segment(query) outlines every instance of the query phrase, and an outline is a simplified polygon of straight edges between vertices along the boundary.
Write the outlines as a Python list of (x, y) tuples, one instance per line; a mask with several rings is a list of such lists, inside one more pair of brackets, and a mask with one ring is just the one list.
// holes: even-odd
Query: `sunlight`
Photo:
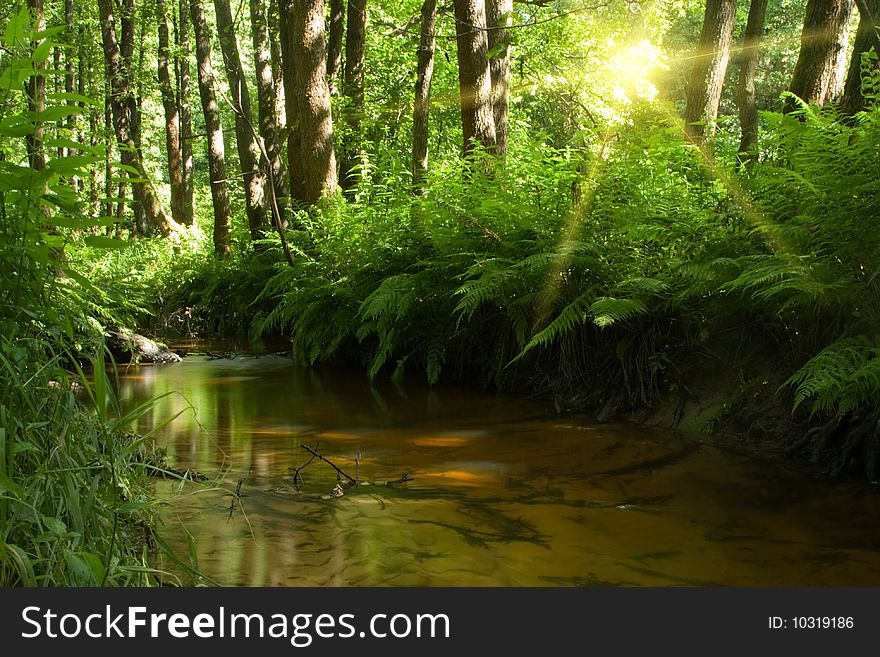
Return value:
[(657, 88), (649, 78), (657, 69), (667, 69), (666, 57), (658, 46), (645, 39), (628, 46), (616, 47), (613, 39), (609, 41), (609, 48), (615, 53), (608, 66), (613, 82), (613, 97), (623, 106), (630, 105), (634, 100), (654, 101), (659, 93)]

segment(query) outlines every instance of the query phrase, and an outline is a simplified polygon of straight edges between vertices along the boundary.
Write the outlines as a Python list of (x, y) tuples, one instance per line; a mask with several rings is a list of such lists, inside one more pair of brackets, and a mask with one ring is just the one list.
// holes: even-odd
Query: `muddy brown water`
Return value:
[[(135, 427), (167, 450), (168, 464), (208, 475), (208, 484), (156, 483), (163, 500), (161, 535), (186, 556), (186, 531), (195, 539), (199, 568), (220, 584), (255, 586), (538, 586), (555, 585), (700, 586), (880, 586), (880, 488), (869, 483), (829, 481), (808, 467), (786, 461), (756, 460), (671, 431), (616, 425), (595, 425), (580, 417), (548, 417), (540, 404), (464, 388), (428, 388), (415, 380), (398, 387), (386, 381), (369, 381), (363, 374), (302, 368), (279, 356), (212, 359), (195, 356), (175, 365), (134, 367), (123, 373), (119, 397), (130, 407), (152, 396), (163, 395)], [(331, 499), (337, 472), (316, 459), (304, 467), (296, 491), (290, 473), (311, 458), (302, 445), (314, 447), (345, 472), (367, 483)], [(240, 502), (229, 512), (233, 491), (243, 477)], [(406, 484), (385, 484), (406, 474), (412, 478)]]

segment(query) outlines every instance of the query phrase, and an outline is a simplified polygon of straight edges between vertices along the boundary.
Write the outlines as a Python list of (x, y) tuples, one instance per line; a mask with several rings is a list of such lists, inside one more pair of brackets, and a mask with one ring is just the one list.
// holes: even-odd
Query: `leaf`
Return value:
[(64, 555), (65, 561), (72, 577), (71, 578), (76, 585), (81, 586), (98, 586), (102, 584), (106, 574), (106, 570), (100, 558), (96, 555), (90, 552), (75, 552), (65, 548)]
[(100, 235), (92, 235), (86, 237), (84, 241), (86, 245), (94, 248), (111, 249), (122, 249), (127, 248), (131, 244), (127, 241)]
[(593, 320), (595, 324), (601, 327), (606, 327), (637, 314), (644, 313), (647, 309), (644, 303), (637, 299), (621, 299), (610, 297), (602, 297), (594, 302), (590, 307), (590, 312), (593, 316)]

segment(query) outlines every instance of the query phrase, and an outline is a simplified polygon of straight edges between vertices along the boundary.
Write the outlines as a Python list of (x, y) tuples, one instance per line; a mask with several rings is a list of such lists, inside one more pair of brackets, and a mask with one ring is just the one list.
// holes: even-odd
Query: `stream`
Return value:
[[(205, 474), (208, 482), (155, 481), (162, 501), (160, 535), (188, 561), (187, 532), (191, 535), (199, 569), (221, 585), (244, 586), (880, 586), (880, 488), (867, 482), (831, 481), (808, 466), (787, 460), (759, 460), (711, 445), (710, 437), (688, 437), (669, 430), (623, 425), (595, 425), (584, 417), (554, 417), (535, 401), (460, 387), (428, 387), (413, 375), (400, 385), (344, 370), (303, 368), (282, 356), (215, 358), (191, 356), (178, 365), (137, 365), (121, 372), (119, 397), (128, 409), (155, 396), (154, 406), (132, 427), (166, 449), (168, 465)], [(302, 448), (312, 447), (346, 474), (365, 483), (356, 487), (338, 485), (336, 470)], [(169, 562), (162, 562), (170, 581), (192, 583)], [(302, 466), (295, 487), (291, 473)]]

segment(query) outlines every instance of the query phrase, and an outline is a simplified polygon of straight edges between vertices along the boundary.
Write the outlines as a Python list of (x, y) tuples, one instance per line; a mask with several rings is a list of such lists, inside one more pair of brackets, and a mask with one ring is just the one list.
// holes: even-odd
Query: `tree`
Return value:
[(231, 252), (229, 229), (231, 210), (228, 193), (223, 136), (219, 109), (214, 91), (215, 80), (211, 57), (211, 36), (200, 0), (190, 0), (190, 11), (196, 43), (196, 52), (199, 90), (207, 132), (209, 173), (214, 217), (213, 238), (215, 254), (220, 258), (228, 256)]
[(251, 21), (257, 84), (259, 127), (270, 169), (273, 194), (276, 202), (270, 205), (273, 212), (277, 209), (278, 214), (275, 218), (275, 226), (284, 227), (285, 221), (283, 200), (289, 195), (286, 182), (287, 174), (283, 159), (280, 138), (280, 123), (277, 113), (275, 81), (272, 68), (271, 45), (267, 21), (261, 0), (250, 0)]
[(742, 41), (742, 48), (739, 58), (738, 101), (741, 130), (741, 139), (739, 149), (739, 159), (744, 162), (753, 159), (758, 133), (758, 118), (755, 81), (760, 58), (760, 44), (763, 32), (767, 4), (767, 0), (751, 0), (747, 22)]
[(184, 194), (183, 208), (184, 212), (184, 222), (188, 225), (193, 223), (193, 162), (192, 139), (192, 124), (189, 95), (191, 77), (190, 72), (190, 66), (189, 11), (187, 5), (188, 0), (179, 0), (176, 26), (177, 30), (176, 36), (177, 50), (175, 58), (175, 67), (177, 86), (177, 105), (179, 109), (180, 133), (180, 146), (182, 162), (182, 171)]
[(288, 152), (292, 194), (308, 205), (315, 204), (322, 196), (335, 194), (338, 185), (329, 89), (326, 80), (326, 50), (324, 30), (324, 0), (281, 0), (281, 33), (289, 131)]
[(342, 67), (342, 43), (344, 30), (345, 12), (345, 0), (330, 0), (329, 11), (327, 66), (327, 79), (330, 90), (331, 96), (337, 96), (339, 92), (338, 87), (339, 74)]
[(121, 160), (131, 178), (135, 197), (143, 209), (148, 232), (158, 230), (167, 237), (175, 227), (175, 223), (163, 207), (145, 169), (132, 133), (132, 95), (128, 77), (124, 69), (122, 52), (116, 35), (115, 20), (111, 5), (111, 0), (98, 0), (106, 69), (110, 87), (110, 106), (116, 138), (119, 146)]
[[(47, 66), (45, 57), (37, 57), (34, 63), (34, 74), (27, 79), (25, 87), (29, 112), (38, 113), (44, 112), (46, 107), (46, 70)], [(26, 140), (28, 159), (30, 167), (35, 170), (41, 170), (45, 168), (45, 155), (43, 151), (44, 131), (43, 122), (38, 118), (31, 133), (27, 135)], [(38, 34), (46, 29), (43, 0), (28, 0), (28, 5), (35, 30)], [(35, 53), (43, 43), (43, 38), (38, 37), (33, 43)]]
[(346, 136), (340, 170), (341, 185), (343, 189), (350, 189), (355, 183), (357, 176), (352, 170), (358, 165), (359, 158), (361, 122), (364, 111), (365, 92), (364, 88), (365, 70), (365, 51), (367, 16), (365, 0), (348, 0), (343, 93), (348, 102), (345, 109)]
[(170, 43), (166, 4), (165, 0), (156, 0), (158, 29), (158, 79), (165, 117), (165, 125), (166, 147), (170, 188), (171, 210), (173, 219), (180, 224), (185, 224), (182, 152), (180, 146), (180, 116), (170, 72)]
[(686, 132), (696, 141), (714, 136), (715, 128), (722, 90), (731, 50), (736, 14), (736, 0), (707, 0), (703, 23), (688, 83), (684, 120)]
[(424, 0), (421, 10), (420, 25), (420, 38), (418, 54), (417, 77), (413, 115), (412, 154), (412, 168), (413, 190), (419, 194), (423, 188), (428, 168), (428, 126), (431, 86), (433, 74), (436, 37), (435, 33), (437, 16), (437, 0)]
[(237, 149), (245, 188), (246, 210), (251, 238), (256, 240), (261, 238), (268, 219), (270, 202), (267, 177), (252, 115), (250, 94), (241, 62), (229, 0), (214, 0), (218, 32), (230, 94), (230, 98), (235, 116), (235, 128)]
[(508, 120), (510, 96), (510, 35), (507, 29), (512, 23), (513, 7), (513, 0), (486, 0), (488, 32), (488, 50), (492, 88), (492, 101), (496, 135), (495, 152), (498, 156), (505, 156), (508, 149)]
[(859, 22), (841, 104), (841, 111), (851, 116), (865, 108), (866, 100), (862, 90), (863, 66), (863, 57), (873, 49), (875, 57), (872, 65), (868, 65), (867, 69), (877, 71), (877, 61), (876, 56), (880, 54), (880, 37), (877, 26), (880, 25), (880, 0), (855, 0), (860, 16)]
[[(838, 74), (840, 57), (845, 56), (847, 31), (851, 12), (852, 0), (808, 0), (802, 32), (800, 50), (789, 88), (790, 92), (805, 102), (814, 102), (821, 105), (833, 100), (839, 95), (842, 76)], [(798, 105), (791, 98), (785, 102), (785, 111), (792, 111)]]
[(496, 145), (496, 135), (491, 74), (487, 55), (488, 47), (486, 12), (483, 0), (454, 0), (459, 78), (459, 88), (461, 103), (461, 117), (463, 133), (463, 153), (468, 156), (476, 149), (483, 148), (491, 152)]

